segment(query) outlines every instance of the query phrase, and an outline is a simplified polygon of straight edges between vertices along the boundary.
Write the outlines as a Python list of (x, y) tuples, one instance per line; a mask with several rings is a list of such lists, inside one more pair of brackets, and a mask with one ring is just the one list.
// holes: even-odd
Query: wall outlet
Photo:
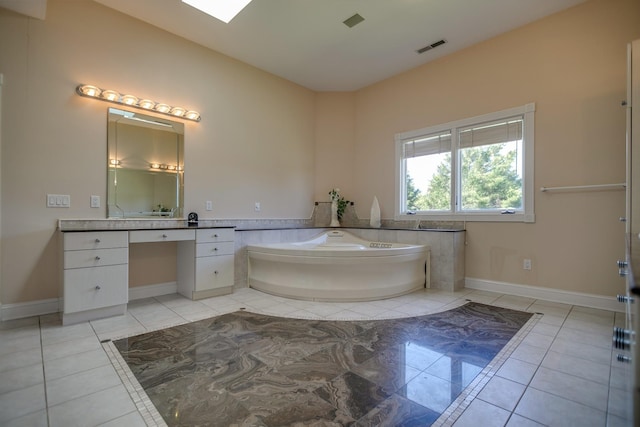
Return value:
[(523, 262), (523, 269), (526, 270), (531, 270), (532, 268), (532, 264), (531, 259), (524, 259)]
[(90, 207), (93, 208), (99, 208), (100, 206), (100, 196), (96, 195), (91, 195), (90, 198)]
[(255, 202), (254, 209), (256, 212), (260, 212), (261, 210), (261, 206), (260, 202)]
[(212, 201), (206, 201), (205, 204), (205, 210), (208, 211), (212, 211), (213, 209)]

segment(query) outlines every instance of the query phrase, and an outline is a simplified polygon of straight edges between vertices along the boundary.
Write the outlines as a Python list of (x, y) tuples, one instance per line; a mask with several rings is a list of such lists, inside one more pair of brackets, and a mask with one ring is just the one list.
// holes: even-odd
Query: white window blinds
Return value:
[(439, 154), (447, 152), (451, 152), (451, 131), (446, 132), (440, 132), (429, 135), (424, 135), (414, 139), (403, 141), (403, 158), (409, 158), (435, 154)]
[(466, 148), (487, 145), (503, 143), (522, 140), (523, 136), (523, 116), (515, 117), (481, 124), (459, 129), (458, 133), (460, 148)]

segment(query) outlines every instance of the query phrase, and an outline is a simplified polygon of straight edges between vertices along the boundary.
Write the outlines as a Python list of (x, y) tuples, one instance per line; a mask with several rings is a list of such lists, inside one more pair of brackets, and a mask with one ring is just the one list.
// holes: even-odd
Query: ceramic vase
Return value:
[(371, 208), (370, 215), (370, 226), (373, 228), (379, 228), (381, 225), (380, 209), (377, 197), (375, 195), (373, 201)]
[(338, 205), (336, 201), (332, 201), (331, 206), (331, 220), (330, 227), (339, 227), (340, 223), (338, 219)]

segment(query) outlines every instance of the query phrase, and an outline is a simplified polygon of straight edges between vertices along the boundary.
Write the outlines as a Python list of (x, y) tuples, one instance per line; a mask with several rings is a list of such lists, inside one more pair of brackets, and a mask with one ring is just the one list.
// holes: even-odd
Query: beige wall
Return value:
[(340, 194), (348, 200), (353, 200), (355, 188), (353, 186), (354, 179), (353, 170), (353, 165), (355, 161), (353, 142), (355, 138), (355, 94), (351, 92), (328, 92), (317, 94), (316, 111), (315, 186), (315, 201), (330, 201), (329, 191), (334, 188), (340, 188)]
[[(624, 96), (626, 42), (640, 37), (640, 3), (636, 0), (594, 0), (353, 93), (315, 93), (89, 1), (49, 0), (45, 22), (0, 9), (0, 73), (4, 74), (1, 148), (1, 302), (12, 303), (58, 297), (58, 245), (55, 228), (57, 218), (104, 218), (106, 195), (106, 104), (74, 95), (77, 83), (91, 83), (200, 110), (203, 122), (186, 124), (185, 210), (216, 218), (307, 218), (314, 200), (328, 200), (327, 191), (336, 186), (355, 204), (361, 217), (368, 217), (373, 195), (378, 196), (385, 219), (393, 216), (394, 182), (394, 133), (536, 102), (536, 188), (544, 186), (613, 183), (624, 181), (624, 111), (619, 105)], [(606, 295), (622, 291), (624, 282), (615, 276), (614, 260), (623, 256), (622, 226), (617, 219), (625, 213), (623, 192), (536, 194), (536, 224), (468, 223), (467, 277)], [(131, 257), (140, 265), (174, 257), (176, 248), (154, 249), (151, 258), (134, 249)], [(71, 194), (71, 209), (46, 209), (46, 193)], [(101, 195), (103, 209), (90, 209), (89, 195)], [(132, 276), (133, 285), (147, 284), (147, 279), (136, 270)], [(525, 273), (521, 267), (523, 257), (533, 259), (533, 270)], [(214, 210), (210, 215), (203, 210), (205, 200), (213, 200)], [(253, 212), (254, 201), (261, 201), (262, 212)]]
[[(625, 113), (619, 102), (625, 98), (626, 44), (640, 35), (640, 3), (636, 0), (593, 0), (583, 4), (363, 89), (356, 94), (356, 130), (353, 185), (358, 215), (367, 218), (372, 196), (378, 195), (383, 218), (392, 218), (394, 211), (394, 134), (535, 102), (535, 187), (615, 183), (624, 182), (625, 132)], [(624, 213), (624, 191), (560, 194), (535, 191), (536, 224), (467, 223), (466, 277), (613, 296), (624, 289), (624, 281), (616, 276), (615, 260), (624, 256), (624, 225), (617, 221)], [(533, 259), (533, 271), (522, 270), (523, 258)]]
[[(308, 218), (313, 208), (314, 177), (315, 93), (299, 86), (165, 32), (90, 1), (48, 0), (46, 21), (34, 19), (0, 9), (0, 73), (4, 73), (2, 147), (2, 303), (12, 303), (59, 297), (58, 246), (55, 230), (57, 218), (100, 218), (106, 216), (106, 111), (109, 104), (76, 96), (74, 90), (78, 83), (89, 83), (198, 110), (203, 117), (200, 123), (187, 122), (185, 128), (185, 212), (198, 211), (202, 217), (229, 218)], [(71, 209), (46, 208), (46, 193), (71, 194)], [(101, 195), (102, 209), (90, 209), (89, 200), (91, 194)], [(204, 212), (205, 200), (213, 201), (213, 212)], [(134, 270), (132, 284), (145, 284)], [(262, 212), (254, 212), (254, 201), (261, 201)], [(166, 259), (175, 254), (175, 249), (166, 248)], [(162, 249), (153, 256), (162, 257)]]

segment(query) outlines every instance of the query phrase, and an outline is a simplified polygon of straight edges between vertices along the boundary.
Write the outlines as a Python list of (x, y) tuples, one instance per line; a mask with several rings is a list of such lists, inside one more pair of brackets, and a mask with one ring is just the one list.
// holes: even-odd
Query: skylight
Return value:
[(214, 0), (216, 1), (208, 0), (183, 0), (181, 1), (209, 15), (226, 23), (228, 23), (242, 10), (252, 1), (250, 0)]

